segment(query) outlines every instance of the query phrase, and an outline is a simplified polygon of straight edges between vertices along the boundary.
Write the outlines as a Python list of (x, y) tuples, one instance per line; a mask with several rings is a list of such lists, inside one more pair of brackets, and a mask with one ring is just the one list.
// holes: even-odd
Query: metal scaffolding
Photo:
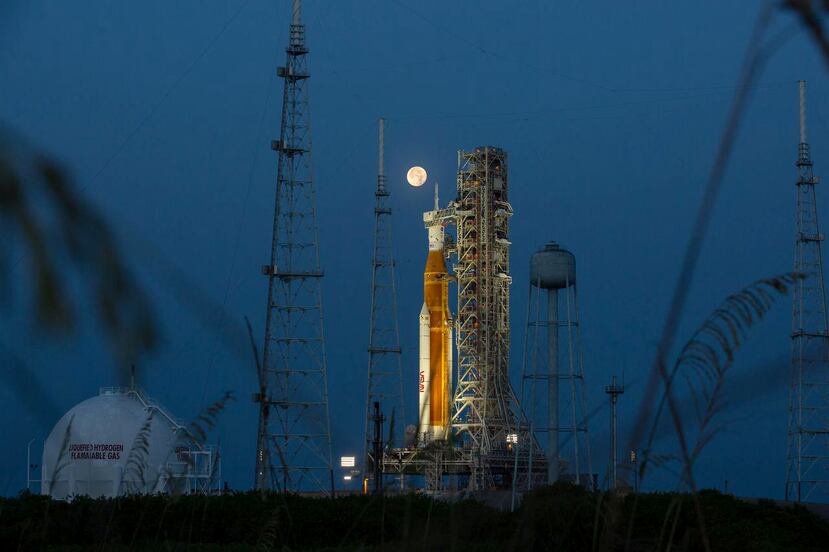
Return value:
[[(372, 261), (371, 311), (369, 327), (368, 364), (368, 378), (365, 427), (364, 472), (367, 476), (374, 472), (375, 457), (372, 446), (373, 435), (374, 403), (379, 402), (389, 416), (389, 423), (402, 428), (406, 419), (403, 404), (402, 377), (396, 290), (392, 232), (392, 210), (390, 206), (390, 194), (387, 188), (384, 164), (384, 118), (379, 120), (379, 147), (377, 188), (375, 192), (375, 216), (374, 245)], [(395, 435), (391, 434), (387, 444), (393, 447)], [(393, 433), (403, 435), (399, 429)]]
[(795, 284), (792, 315), (792, 359), (789, 401), (787, 457), (786, 499), (797, 501), (821, 501), (829, 498), (829, 326), (827, 322), (826, 297), (823, 276), (821, 244), (824, 238), (819, 229), (815, 190), (820, 178), (813, 176), (813, 165), (806, 136), (805, 97), (805, 81), (799, 81), (800, 110), (800, 138), (797, 163), (798, 179), (796, 183), (797, 205), (797, 228), (795, 246), (794, 272), (805, 276)]
[(295, 492), (309, 490), (334, 493), (321, 287), (323, 272), (320, 268), (314, 187), (311, 166), (311, 139), (308, 91), (308, 49), (305, 44), (305, 28), (301, 21), (301, 0), (294, 0), (286, 65), (278, 69), (277, 74), (284, 79), (284, 87), (280, 139), (271, 143), (278, 156), (278, 171), (270, 264), (262, 268), (269, 282), (263, 359), (259, 375), (260, 390), (253, 398), (260, 406), (256, 457), (255, 488)]
[(459, 152), (457, 180), (457, 197), (453, 204), (456, 229), (456, 263), (453, 267), (457, 282), (457, 307), (456, 326), (458, 361), (458, 373), (453, 406), (452, 423), (458, 441), (473, 452), (469, 484), (470, 491), (506, 484), (505, 479), (512, 473), (514, 450), (508, 440), (509, 435), (523, 434), (519, 442), (530, 438), (511, 386), (508, 374), (510, 342), (510, 291), (508, 223), (513, 211), (508, 199), (507, 154), (499, 148), (486, 146), (476, 148), (470, 152)]

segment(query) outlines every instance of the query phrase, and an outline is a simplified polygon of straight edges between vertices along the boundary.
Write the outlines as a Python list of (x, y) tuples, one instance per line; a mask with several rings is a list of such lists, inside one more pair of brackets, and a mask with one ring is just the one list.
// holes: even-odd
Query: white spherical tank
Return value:
[(136, 389), (105, 389), (97, 396), (81, 402), (66, 413), (55, 426), (44, 444), (42, 463), (42, 494), (48, 494), (57, 500), (79, 495), (94, 497), (112, 497), (123, 494), (160, 492), (164, 491), (176, 466), (181, 464), (176, 458), (184, 448), (184, 429), (158, 406), (152, 403)]
[(531, 285), (545, 289), (562, 289), (574, 285), (576, 281), (575, 258), (571, 252), (562, 248), (555, 242), (549, 242), (542, 248), (532, 255), (530, 263), (530, 281)]

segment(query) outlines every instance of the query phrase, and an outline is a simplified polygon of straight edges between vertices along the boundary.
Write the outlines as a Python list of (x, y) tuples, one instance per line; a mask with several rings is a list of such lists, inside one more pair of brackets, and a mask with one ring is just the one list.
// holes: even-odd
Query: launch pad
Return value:
[[(417, 442), (414, 446), (387, 450), (382, 458), (382, 472), (391, 475), (424, 475), (427, 490), (440, 490), (447, 487), (476, 491), (509, 486), (516, 478), (546, 481), (547, 461), (516, 398), (509, 379), (510, 319), (509, 221), (513, 213), (508, 197), (507, 153), (499, 148), (484, 146), (458, 153), (457, 196), (441, 209), (436, 193), (434, 210), (424, 213), (423, 220), (429, 235), (429, 252), (424, 273), (424, 302), (420, 320), (419, 410)], [(455, 281), (457, 297), (455, 318), (449, 312), (448, 283)], [(453, 374), (452, 333), (457, 354), (456, 369)], [(446, 269), (446, 261), (451, 262), (451, 272)], [(454, 239), (446, 230), (454, 228)]]
[(516, 448), (495, 454), (484, 455), (469, 448), (459, 448), (447, 443), (434, 442), (427, 445), (392, 449), (385, 453), (383, 459), (383, 474), (401, 476), (415, 475), (424, 476), (426, 491), (457, 490), (485, 490), (481, 488), (473, 488), (474, 474), (485, 469), (490, 476), (490, 484), (485, 489), (511, 488), (513, 480), (520, 487), (525, 486), (528, 474), (532, 473), (533, 481), (535, 486), (546, 483), (547, 459), (542, 450), (535, 449), (531, 463), (526, 450)]

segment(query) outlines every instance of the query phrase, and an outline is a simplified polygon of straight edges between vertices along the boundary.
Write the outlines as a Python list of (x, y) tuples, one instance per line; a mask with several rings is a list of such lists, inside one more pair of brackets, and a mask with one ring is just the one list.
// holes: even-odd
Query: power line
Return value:
[(395, 3), (409, 11), (420, 19), (448, 35), (453, 37), (469, 46), (484, 55), (507, 61), (514, 63), (522, 64), (535, 70), (545, 72), (561, 79), (566, 80), (610, 92), (617, 92), (614, 88), (609, 87), (597, 82), (559, 72), (551, 71), (528, 62), (526, 59), (511, 58), (500, 53), (489, 49), (477, 43), (458, 33), (452, 31), (448, 28), (432, 20), (407, 4), (399, 0), (395, 0)]
[[(469, 113), (415, 114), (407, 114), (385, 117), (389, 120), (423, 119), (470, 119), (493, 118), (511, 118), (550, 115), (561, 113), (581, 111), (587, 111), (661, 103), (678, 102), (719, 95), (724, 92), (740, 90), (740, 85), (729, 88), (710, 87), (710, 92), (670, 98), (656, 98), (580, 106), (575, 106), (541, 110), (514, 111)], [(764, 83), (745, 88), (754, 90), (773, 86), (790, 85), (793, 81), (776, 83)]]
[[(272, 86), (274, 81), (275, 73), (271, 71), (260, 117), (251, 154), (252, 158), (248, 174), (248, 179), (241, 212), (237, 220), (235, 236), (230, 264), (230, 269), (225, 286), (224, 293), (220, 308), (225, 311), (232, 283), (235, 272), (239, 246), (243, 225), (245, 220), (252, 187), (254, 174), (260, 150), (260, 138), (262, 134), (264, 123), (270, 104)], [(207, 364), (207, 373), (212, 368), (216, 352), (216, 343), (214, 342)], [(216, 325), (216, 334), (220, 333), (225, 319), (224, 317), (220, 317)], [(205, 377), (202, 401), (205, 399), (208, 379)], [(271, 66), (276, 66), (276, 57), (275, 55)]]
[[(92, 177), (78, 188), (78, 192), (82, 192), (94, 183), (97, 179), (124, 150), (130, 142), (153, 116), (172, 93), (189, 74), (197, 64), (212, 48), (224, 34), (229, 27), (237, 18), (250, 0), (244, 0), (237, 10), (233, 13), (220, 30), (208, 43), (204, 48), (185, 69), (175, 81), (152, 107), (149, 111), (129, 133), (112, 154)], [(27, 253), (22, 252), (10, 268), (15, 269)]]
[(212, 48), (224, 34), (230, 26), (238, 17), (249, 2), (249, 0), (244, 0), (238, 8), (224, 24), (219, 31), (190, 63), (169, 88), (164, 93), (152, 107), (149, 111), (127, 135), (113, 153), (87, 183), (79, 189), (84, 190), (95, 182), (98, 178), (123, 151), (130, 142), (143, 128), (146, 124), (176, 89), (192, 71), (198, 63)]

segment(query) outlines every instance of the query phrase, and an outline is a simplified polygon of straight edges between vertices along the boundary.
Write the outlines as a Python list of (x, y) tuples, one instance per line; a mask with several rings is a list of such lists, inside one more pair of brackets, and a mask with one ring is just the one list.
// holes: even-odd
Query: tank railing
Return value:
[(131, 391), (136, 390), (142, 392), (144, 391), (137, 387), (106, 386), (99, 388), (99, 394), (126, 394)]
[[(167, 461), (167, 473), (171, 474), (176, 473), (175, 468), (181, 468), (180, 475), (175, 475), (173, 479), (186, 483), (186, 493), (203, 492), (208, 493), (219, 490), (221, 478), (221, 462), (217, 447), (213, 445), (206, 445), (199, 449), (191, 449), (187, 448), (176, 451), (177, 460)], [(215, 480), (216, 486), (211, 485)]]
[(174, 427), (176, 431), (182, 431), (190, 435), (190, 432), (182, 422), (171, 415), (156, 401), (149, 396), (143, 389), (137, 386), (126, 387), (112, 386), (99, 388), (99, 395), (110, 394), (134, 395), (142, 404), (145, 408), (155, 410), (169, 422)]

